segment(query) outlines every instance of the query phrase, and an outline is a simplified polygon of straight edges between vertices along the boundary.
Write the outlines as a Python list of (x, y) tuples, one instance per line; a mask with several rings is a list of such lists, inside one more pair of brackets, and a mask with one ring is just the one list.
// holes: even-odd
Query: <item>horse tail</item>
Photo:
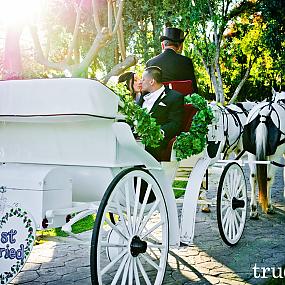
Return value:
[[(266, 159), (266, 144), (268, 135), (268, 131), (265, 122), (267, 117), (261, 116), (260, 121), (256, 129), (256, 160), (259, 161), (265, 161)], [(267, 165), (265, 164), (258, 164), (257, 163), (256, 168), (257, 179), (259, 187), (259, 202), (261, 206), (263, 211), (266, 212), (268, 206), (267, 187)]]

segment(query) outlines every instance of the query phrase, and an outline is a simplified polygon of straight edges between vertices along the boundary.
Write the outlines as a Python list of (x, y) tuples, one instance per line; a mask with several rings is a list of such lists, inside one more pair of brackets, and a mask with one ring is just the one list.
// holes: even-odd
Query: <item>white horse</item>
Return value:
[[(259, 190), (259, 202), (264, 212), (269, 214), (274, 212), (271, 200), (271, 187), (274, 181), (277, 166), (283, 166), (281, 160), (285, 153), (285, 92), (279, 93), (274, 93), (272, 102), (262, 102), (255, 106), (249, 113), (243, 136), (243, 142), (247, 151), (250, 152), (249, 158), (251, 193), (251, 200), (250, 204), (251, 208), (250, 217), (252, 219), (257, 219), (258, 217), (256, 194), (256, 182), (258, 182)], [(259, 163), (262, 161), (266, 161), (270, 162), (269, 164)]]
[[(249, 111), (258, 103), (247, 101), (241, 102), (235, 104), (231, 104), (224, 107), (224, 106), (213, 105), (212, 111), (216, 114), (216, 121), (221, 123), (221, 127), (223, 132), (223, 146), (221, 151), (223, 154), (223, 159), (227, 159), (233, 153), (239, 157), (243, 154), (242, 135), (243, 131), (247, 118)], [(202, 212), (210, 212), (209, 204), (206, 204), (201, 207)], [(207, 195), (205, 191), (200, 194), (204, 197), (202, 198), (207, 200)]]
[(222, 152), (224, 153), (224, 158), (228, 158), (231, 153), (234, 152), (239, 155), (243, 149), (242, 140), (241, 139), (245, 123), (246, 123), (249, 112), (256, 104), (255, 102), (245, 101), (247, 102), (240, 102), (236, 104), (231, 104), (225, 107), (220, 107), (223, 115), (223, 124), (225, 139), (224, 148)]

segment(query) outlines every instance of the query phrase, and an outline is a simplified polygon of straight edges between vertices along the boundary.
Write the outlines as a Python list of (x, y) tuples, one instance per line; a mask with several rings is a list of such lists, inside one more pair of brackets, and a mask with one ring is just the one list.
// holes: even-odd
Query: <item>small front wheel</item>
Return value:
[[(150, 173), (140, 168), (131, 168), (123, 171), (116, 176), (111, 183), (105, 193), (99, 207), (94, 226), (91, 244), (91, 274), (92, 284), (106, 285), (123, 284), (131, 285), (132, 284), (150, 284), (159, 285), (163, 283), (166, 267), (169, 243), (169, 228), (168, 217), (165, 200), (159, 185)], [(114, 219), (116, 223), (112, 222)]]
[(227, 165), (224, 169), (219, 182), (217, 197), (217, 218), (220, 235), (225, 243), (230, 246), (237, 244), (241, 237), (244, 229), (246, 217), (247, 201), (247, 191), (245, 177), (242, 168), (236, 162), (232, 162)]

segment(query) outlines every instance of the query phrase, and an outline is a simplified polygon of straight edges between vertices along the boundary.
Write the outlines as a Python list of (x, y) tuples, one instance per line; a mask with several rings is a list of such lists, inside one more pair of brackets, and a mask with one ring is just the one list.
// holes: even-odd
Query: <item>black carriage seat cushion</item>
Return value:
[[(188, 132), (191, 126), (193, 118), (197, 111), (197, 109), (191, 104), (184, 104), (184, 116), (182, 124), (181, 132)], [(176, 139), (176, 136), (169, 141), (166, 149), (164, 150), (162, 155), (161, 158), (162, 161), (170, 161), (171, 151), (172, 151), (172, 147)]]
[(179, 92), (185, 96), (187, 95), (191, 95), (192, 94), (194, 90), (193, 87), (192, 80), (185, 80), (183, 81), (175, 81), (163, 82), (164, 85), (169, 86), (169, 88), (175, 90)]
[[(260, 121), (260, 116), (259, 114), (256, 118), (244, 126), (244, 129), (242, 137), (243, 142), (244, 150), (256, 155), (256, 148), (255, 135), (256, 129)], [(266, 144), (266, 156), (272, 155), (275, 153), (280, 141), (281, 136), (281, 132), (280, 131), (275, 125), (270, 117), (266, 117), (266, 122), (265, 122), (268, 132), (268, 138)]]

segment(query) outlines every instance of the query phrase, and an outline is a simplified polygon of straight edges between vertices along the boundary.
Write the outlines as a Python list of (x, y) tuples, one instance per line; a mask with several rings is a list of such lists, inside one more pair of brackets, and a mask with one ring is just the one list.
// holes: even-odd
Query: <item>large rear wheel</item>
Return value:
[(105, 193), (98, 210), (94, 226), (91, 245), (91, 272), (92, 284), (106, 285), (123, 284), (151, 284), (158, 285), (162, 284), (165, 273), (167, 261), (169, 242), (168, 215), (163, 194), (158, 184), (152, 175), (146, 171), (140, 168), (131, 168), (123, 171), (116, 176), (111, 183)]

